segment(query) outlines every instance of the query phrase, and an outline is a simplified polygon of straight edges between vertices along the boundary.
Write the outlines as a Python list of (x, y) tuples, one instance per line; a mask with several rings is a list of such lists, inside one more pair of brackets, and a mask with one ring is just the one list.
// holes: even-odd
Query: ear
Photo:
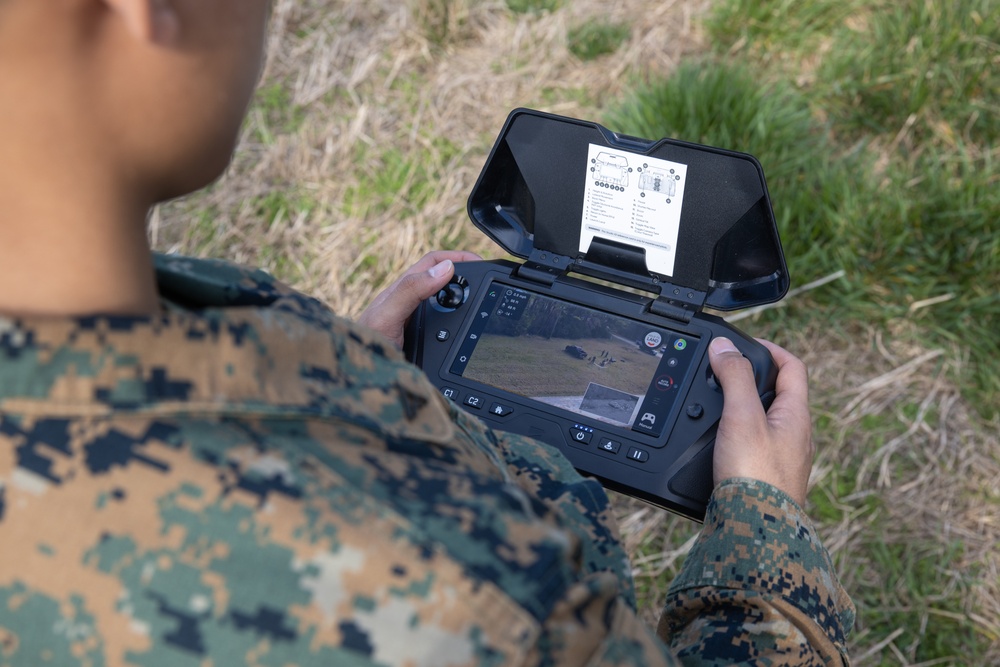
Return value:
[(176, 42), (180, 31), (180, 19), (173, 0), (104, 0), (105, 4), (122, 20), (129, 33), (138, 40), (166, 46)]

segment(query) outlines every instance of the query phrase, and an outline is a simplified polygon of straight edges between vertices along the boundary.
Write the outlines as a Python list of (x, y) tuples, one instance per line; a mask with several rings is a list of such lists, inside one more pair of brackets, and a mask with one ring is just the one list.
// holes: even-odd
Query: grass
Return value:
[[(831, 320), (865, 323), (914, 343), (963, 349), (967, 360), (952, 376), (986, 420), (995, 419), (1000, 402), (1000, 364), (997, 359), (997, 332), (1000, 321), (1000, 240), (995, 227), (1000, 213), (1000, 175), (993, 150), (1000, 116), (999, 23), (996, 3), (803, 3), (730, 1), (719, 3), (708, 21), (719, 54), (681, 65), (670, 78), (648, 82), (604, 113), (611, 128), (644, 137), (672, 136), (753, 153), (764, 164), (791, 275), (798, 285), (843, 270), (843, 279), (764, 319), (776, 334), (824, 325)], [(938, 464), (898, 435), (930, 426), (939, 415), (917, 401), (870, 413), (846, 430), (867, 446), (842, 465), (832, 466), (810, 495), (816, 517), (826, 525), (849, 524), (860, 527), (850, 560), (840, 560), (842, 568), (864, 568), (865, 574), (851, 575), (861, 637), (887, 640), (893, 652), (862, 653), (871, 664), (972, 664), (997, 636), (979, 625), (969, 594), (988, 573), (968, 560), (961, 541), (927, 534), (917, 520), (901, 517), (900, 531), (888, 527), (887, 489), (891, 479), (917, 479)]]
[(746, 152), (756, 156), (763, 163), (792, 277), (805, 282), (817, 278), (845, 261), (835, 242), (838, 236), (837, 223), (830, 220), (846, 198), (852, 196), (858, 158), (836, 156), (825, 133), (812, 116), (807, 100), (789, 84), (778, 81), (763, 85), (750, 68), (706, 61), (682, 64), (669, 79), (643, 86), (621, 103), (606, 110), (605, 123), (617, 130), (640, 137), (682, 137), (690, 141)]
[(585, 62), (614, 52), (625, 42), (629, 39), (631, 32), (628, 24), (590, 20), (571, 29), (567, 36), (567, 44), (570, 52)]
[(286, 83), (280, 82), (261, 87), (256, 91), (254, 108), (259, 120), (255, 127), (255, 138), (262, 143), (271, 143), (274, 139), (271, 128), (278, 128), (285, 133), (294, 133), (300, 128), (305, 119), (304, 111), (293, 102), (292, 94)]
[(929, 2), (922, 0), (874, 3), (863, 23), (837, 31), (833, 47), (817, 71), (815, 92), (830, 111), (839, 129), (861, 138), (870, 133), (892, 135), (909, 128), (898, 148), (911, 155), (923, 149), (953, 151), (962, 144), (988, 146), (1000, 138), (1000, 76), (1000, 22), (996, 18), (1000, 7), (995, 0), (966, 0), (962, 2)]
[[(739, 327), (792, 348), (809, 366), (817, 448), (808, 508), (860, 613), (851, 642), (855, 665), (1000, 665), (1000, 490), (998, 310), (1000, 287), (1000, 192), (996, 148), (1000, 123), (997, 0), (946, 3), (921, 0), (702, 0), (683, 3), (639, 0), (611, 13), (603, 0), (509, 0), (412, 0), (394, 5), (307, 0), (274, 6), (272, 53), (230, 174), (198, 196), (161, 207), (150, 224), (156, 246), (263, 266), (350, 317), (356, 315), (380, 289), (429, 249), (462, 247), (495, 258), (500, 252), (468, 222), (463, 205), (508, 110), (523, 105), (593, 120), (641, 137), (671, 136), (753, 153), (764, 166), (795, 288), (842, 270), (843, 278), (789, 298)], [(698, 528), (639, 502), (613, 495), (625, 543), (632, 557), (643, 618), (651, 624)]]
[(868, 545), (871, 571), (892, 573), (892, 579), (874, 581), (856, 601), (860, 610), (859, 624), (874, 635), (889, 636), (895, 632), (900, 637), (899, 650), (910, 663), (944, 660), (961, 661), (967, 656), (980, 654), (987, 642), (965, 615), (969, 578), (959, 571), (963, 558), (963, 548), (960, 542), (952, 542), (943, 553), (936, 551), (927, 552), (919, 545), (874, 541)]
[(563, 0), (506, 0), (506, 4), (511, 11), (518, 14), (544, 12), (550, 12), (556, 10), (563, 4)]
[[(915, 317), (933, 341), (951, 340), (970, 350), (972, 367), (969, 397), (987, 414), (1000, 406), (1000, 375), (995, 369), (995, 332), (1000, 319), (1000, 301), (996, 296), (1000, 271), (1000, 238), (993, 231), (1000, 208), (1000, 184), (989, 146), (976, 158), (970, 152), (926, 149), (916, 160), (892, 159), (880, 165), (883, 154), (845, 143), (831, 129), (833, 118), (822, 123), (813, 111), (814, 96), (781, 79), (762, 83), (749, 67), (710, 61), (682, 65), (670, 79), (645, 86), (606, 114), (608, 124), (627, 133), (646, 137), (673, 136), (752, 153), (763, 163), (791, 275), (800, 284), (842, 270), (847, 274), (837, 290), (828, 290), (814, 297), (817, 306), (837, 309), (840, 316), (887, 323), (897, 318)], [(939, 298), (932, 308), (913, 307)], [(874, 146), (881, 137), (868, 138)]]
[(794, 56), (814, 50), (822, 44), (824, 38), (851, 17), (868, 11), (872, 3), (867, 0), (814, 0), (799, 3), (795, 0), (729, 0), (715, 5), (705, 21), (717, 47), (729, 49), (736, 45), (750, 45), (770, 58), (785, 59), (795, 63)]

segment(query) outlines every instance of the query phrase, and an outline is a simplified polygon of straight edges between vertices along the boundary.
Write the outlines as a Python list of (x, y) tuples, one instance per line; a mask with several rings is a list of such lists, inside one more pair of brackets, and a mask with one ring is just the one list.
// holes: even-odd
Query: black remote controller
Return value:
[[(579, 471), (599, 478), (604, 485), (700, 522), (713, 486), (712, 471), (713, 446), (723, 404), (723, 395), (712, 374), (707, 351), (712, 337), (727, 336), (752, 363), (759, 395), (766, 410), (773, 398), (777, 370), (767, 348), (717, 317), (698, 312), (685, 324), (648, 312), (652, 299), (569, 277), (544, 287), (518, 276), (518, 264), (502, 260), (456, 264), (455, 276), (446, 288), (422, 304), (413, 317), (405, 336), (407, 357), (427, 372), (432, 382), (448, 397), (496, 429), (530, 436), (560, 449)], [(540, 317), (586, 320), (608, 337), (598, 338), (583, 330), (577, 345), (562, 336), (547, 338), (525, 321), (530, 316), (541, 326), (560, 324), (541, 321)]]
[(761, 167), (751, 155), (667, 139), (651, 141), (615, 134), (595, 123), (519, 108), (510, 114), (469, 197), (468, 212), (475, 225), (523, 263), (501, 260), (457, 264), (452, 282), (418, 308), (406, 330), (404, 351), (445, 395), (498, 430), (526, 435), (560, 449), (579, 470), (600, 479), (605, 485), (700, 522), (713, 488), (713, 447), (723, 404), (722, 392), (711, 371), (707, 351), (713, 337), (727, 336), (752, 363), (760, 399), (766, 409), (773, 399), (777, 371), (767, 348), (703, 309), (731, 310), (779, 300), (788, 289), (787, 271)]

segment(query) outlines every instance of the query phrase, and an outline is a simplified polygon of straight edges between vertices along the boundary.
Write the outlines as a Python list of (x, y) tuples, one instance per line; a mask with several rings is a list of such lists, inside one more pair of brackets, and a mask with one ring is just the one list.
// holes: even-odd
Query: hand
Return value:
[(775, 399), (766, 415), (758, 395), (750, 362), (726, 338), (716, 338), (710, 343), (709, 354), (713, 371), (724, 392), (724, 405), (715, 445), (713, 471), (715, 484), (732, 477), (753, 478), (770, 484), (789, 494), (800, 506), (804, 505), (811, 466), (815, 448), (811, 439), (811, 423), (809, 413), (807, 371), (805, 365), (788, 351), (768, 341), (760, 341), (770, 352), (778, 368)]
[(482, 259), (477, 254), (464, 251), (433, 251), (428, 253), (411, 267), (398, 279), (378, 295), (359, 317), (360, 323), (381, 333), (394, 342), (397, 347), (402, 347), (405, 324), (422, 301), (437, 293), (450, 279), (454, 272), (453, 261), (476, 261)]

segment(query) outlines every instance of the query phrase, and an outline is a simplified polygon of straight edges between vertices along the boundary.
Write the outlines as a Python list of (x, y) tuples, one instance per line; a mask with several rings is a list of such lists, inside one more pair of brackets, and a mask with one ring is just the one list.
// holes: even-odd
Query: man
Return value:
[(204, 187), (226, 167), (258, 74), (269, 3), (265, 0), (0, 0), (0, 440), (0, 665), (309, 665), (846, 664), (845, 636), (854, 611), (803, 511), (811, 454), (804, 366), (783, 349), (769, 346), (780, 369), (776, 400), (765, 416), (748, 365), (725, 339), (712, 341), (712, 363), (727, 395), (715, 460), (716, 489), (703, 534), (672, 591), (656, 637), (635, 616), (628, 567), (606, 498), (598, 483), (580, 478), (558, 452), (527, 439), (495, 434), (448, 402), (396, 351), (408, 313), (448, 280), (462, 252), (431, 253), (377, 299), (358, 325), (333, 316), (323, 305), (276, 283), (264, 274), (211, 261), (152, 255), (144, 226), (151, 205)]

